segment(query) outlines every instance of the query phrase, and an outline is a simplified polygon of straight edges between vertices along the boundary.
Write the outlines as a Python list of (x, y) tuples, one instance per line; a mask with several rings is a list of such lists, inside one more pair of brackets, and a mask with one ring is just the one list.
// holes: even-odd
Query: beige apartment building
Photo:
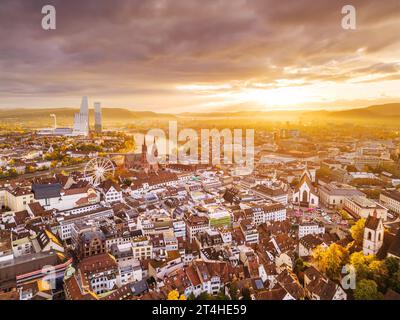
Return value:
[(380, 194), (380, 200), (382, 204), (390, 210), (396, 213), (400, 214), (400, 192), (398, 191), (385, 191)]

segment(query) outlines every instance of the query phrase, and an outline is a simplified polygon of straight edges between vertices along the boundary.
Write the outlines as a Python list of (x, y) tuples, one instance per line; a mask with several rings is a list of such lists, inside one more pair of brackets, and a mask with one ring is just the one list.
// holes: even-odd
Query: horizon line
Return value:
[[(326, 108), (314, 108), (292, 109), (286, 109), (282, 108), (275, 110), (260, 110), (256, 109), (252, 110), (222, 111), (218, 110), (199, 111), (191, 112), (161, 112), (149, 110), (136, 110), (129, 107), (109, 107), (111, 106), (102, 107), (102, 109), (119, 109), (126, 110), (132, 112), (151, 112), (151, 113), (168, 115), (169, 114), (173, 115), (192, 114), (212, 114), (210, 113), (222, 114), (224, 113), (231, 114), (247, 112), (258, 112), (262, 113), (279, 112), (315, 112), (322, 111), (329, 112), (346, 111), (353, 110), (366, 109), (373, 106), (381, 106), (393, 104), (400, 104), (400, 102), (391, 102), (380, 104), (375, 104), (367, 105), (359, 107), (339, 107), (332, 110)], [(23, 110), (31, 110), (62, 109), (66, 109), (79, 110), (79, 106), (77, 107), (16, 107), (18, 108), (12, 107), (9, 108), (5, 107), (0, 107), (0, 111)]]

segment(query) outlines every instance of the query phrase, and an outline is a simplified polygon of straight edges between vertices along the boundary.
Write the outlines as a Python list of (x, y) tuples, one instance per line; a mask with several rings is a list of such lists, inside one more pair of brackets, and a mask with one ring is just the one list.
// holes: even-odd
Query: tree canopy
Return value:
[(362, 245), (363, 241), (365, 225), (366, 220), (364, 219), (360, 219), (351, 227), (350, 232), (352, 237), (356, 244), (361, 245)]

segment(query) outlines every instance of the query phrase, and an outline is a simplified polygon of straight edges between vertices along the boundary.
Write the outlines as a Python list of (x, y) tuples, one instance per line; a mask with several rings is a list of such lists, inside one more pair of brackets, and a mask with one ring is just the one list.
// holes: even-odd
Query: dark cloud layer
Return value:
[[(136, 97), (142, 106), (152, 106), (154, 101), (161, 105), (164, 96), (168, 100), (175, 96), (178, 104), (190, 103), (183, 93), (176, 90), (176, 86), (188, 84), (214, 84), (229, 83), (233, 86), (252, 87), (255, 82), (276, 87), (277, 80), (282, 79), (303, 81), (302, 85), (319, 81), (340, 82), (375, 74), (377, 78), (398, 79), (399, 63), (386, 60), (391, 51), (399, 49), (400, 11), (400, 0), (376, 1), (372, 0), (330, 1), (300, 0), (121, 0), (117, 1), (101, 0), (42, 0), (2, 0), (0, 4), (0, 97), (11, 105), (21, 104), (21, 96), (29, 106), (29, 97), (43, 100), (47, 97), (77, 97), (83, 94), (114, 97), (129, 96), (134, 107)], [(41, 6), (52, 3), (57, 9), (57, 31), (45, 31), (41, 29)], [(357, 30), (347, 31), (341, 28), (341, 7), (350, 3), (357, 8)], [(367, 78), (359, 81), (375, 81)], [(171, 106), (171, 100), (166, 105)]]

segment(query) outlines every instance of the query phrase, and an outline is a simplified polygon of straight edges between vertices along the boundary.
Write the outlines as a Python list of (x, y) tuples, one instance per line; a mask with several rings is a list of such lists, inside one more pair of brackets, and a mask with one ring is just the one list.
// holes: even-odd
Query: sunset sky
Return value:
[[(88, 95), (91, 102), (100, 101), (107, 107), (120, 107), (161, 112), (196, 112), (250, 110), (305, 109), (328, 109), (362, 107), (373, 104), (400, 101), (400, 0), (349, 0), (343, 1), (325, 0), (147, 0), (127, 1), (91, 0), (45, 1), (33, 0), (0, 0), (0, 108), (57, 107), (79, 107), (81, 96)], [(41, 7), (46, 4), (54, 4), (57, 11), (57, 30), (45, 32), (41, 27)], [(357, 30), (344, 30), (341, 26), (341, 7), (347, 4), (355, 5), (357, 12)]]

